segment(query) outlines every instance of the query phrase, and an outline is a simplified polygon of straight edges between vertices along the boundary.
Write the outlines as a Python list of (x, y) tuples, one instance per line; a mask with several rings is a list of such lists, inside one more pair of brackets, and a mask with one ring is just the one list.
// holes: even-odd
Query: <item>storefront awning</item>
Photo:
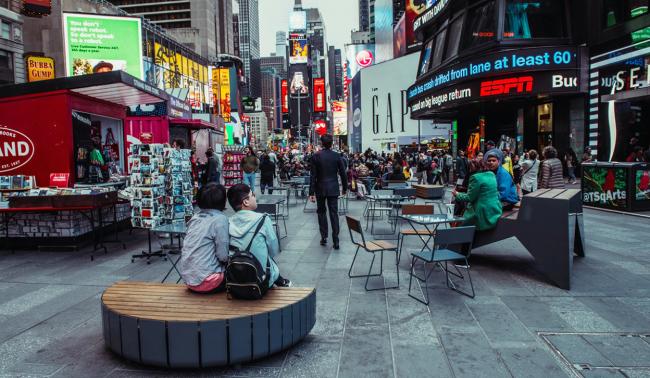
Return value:
[(185, 127), (189, 129), (196, 129), (194, 130), (203, 129), (212, 129), (216, 131), (220, 131), (217, 125), (200, 119), (182, 119), (170, 118), (170, 126), (181, 126)]
[(67, 90), (100, 100), (124, 106), (132, 106), (142, 104), (150, 104), (169, 100), (169, 94), (122, 71), (111, 72), (63, 78), (26, 83), (9, 86), (4, 86), (0, 92), (0, 98), (14, 97), (63, 90)]

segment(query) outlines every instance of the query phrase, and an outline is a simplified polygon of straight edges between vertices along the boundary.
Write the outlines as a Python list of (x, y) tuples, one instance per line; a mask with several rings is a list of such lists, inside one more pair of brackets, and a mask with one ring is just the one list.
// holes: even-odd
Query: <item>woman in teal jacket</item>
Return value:
[(502, 206), (499, 197), (496, 178), (495, 174), (488, 169), (484, 161), (480, 160), (471, 160), (469, 163), (469, 173), (470, 175), (468, 189), (467, 193), (459, 193), (454, 190), (452, 193), (455, 197), (456, 201), (468, 203), (464, 215), (464, 225), (475, 225), (478, 231), (488, 230), (494, 228), (502, 214)]

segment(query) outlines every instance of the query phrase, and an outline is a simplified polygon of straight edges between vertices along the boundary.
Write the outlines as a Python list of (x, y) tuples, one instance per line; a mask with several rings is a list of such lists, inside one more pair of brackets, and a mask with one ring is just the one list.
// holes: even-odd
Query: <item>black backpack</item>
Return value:
[(229, 299), (233, 297), (238, 299), (253, 300), (261, 299), (265, 295), (269, 287), (270, 273), (270, 263), (271, 257), (269, 256), (267, 260), (265, 269), (255, 256), (249, 251), (255, 238), (261, 229), (266, 219), (266, 214), (259, 222), (248, 246), (243, 252), (236, 247), (230, 245), (229, 249), (235, 253), (230, 258), (225, 273), (227, 294)]

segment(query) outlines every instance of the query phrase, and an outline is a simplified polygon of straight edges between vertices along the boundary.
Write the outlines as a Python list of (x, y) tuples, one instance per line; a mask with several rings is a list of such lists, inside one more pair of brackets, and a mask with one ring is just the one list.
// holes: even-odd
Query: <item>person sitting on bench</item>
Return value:
[(517, 191), (513, 178), (507, 170), (503, 168), (502, 164), (503, 162), (503, 153), (498, 149), (494, 148), (485, 153), (484, 159), (487, 164), (488, 169), (496, 175), (497, 186), (500, 200), (503, 208), (503, 210), (512, 210), (519, 201), (519, 197)]
[(232, 246), (244, 251), (250, 243), (256, 228), (262, 217), (266, 217), (264, 224), (256, 236), (251, 246), (250, 251), (262, 266), (266, 266), (270, 258), (270, 274), (269, 287), (275, 285), (279, 287), (290, 287), (292, 284), (290, 280), (284, 278), (280, 275), (279, 268), (273, 259), (279, 252), (279, 241), (274, 227), (271, 218), (263, 214), (255, 212), (257, 208), (256, 198), (254, 193), (248, 185), (244, 184), (236, 184), (228, 190), (227, 196), (230, 206), (235, 210), (236, 214), (230, 218), (229, 231), (231, 239), (230, 242)]
[(494, 228), (502, 214), (502, 208), (497, 188), (497, 182), (494, 174), (488, 168), (486, 163), (481, 160), (470, 160), (468, 163), (469, 177), (469, 183), (467, 193), (460, 193), (453, 189), (452, 194), (457, 202), (468, 202), (467, 206), (463, 216), (464, 220), (463, 225), (475, 225), (477, 231), (482, 231)]
[(202, 188), (198, 196), (198, 204), (200, 211), (196, 213), (188, 223), (186, 235), (184, 241), (179, 264), (179, 269), (182, 279), (190, 290), (201, 293), (214, 293), (224, 291), (226, 282), (224, 273), (225, 267), (228, 263), (229, 229), (228, 217), (221, 212), (225, 209), (226, 199), (226, 191), (223, 186), (215, 183), (209, 183)]

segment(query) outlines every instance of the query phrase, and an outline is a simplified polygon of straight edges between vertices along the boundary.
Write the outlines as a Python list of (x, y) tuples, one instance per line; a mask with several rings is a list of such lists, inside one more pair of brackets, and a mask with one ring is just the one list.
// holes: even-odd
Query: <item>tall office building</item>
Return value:
[(267, 127), (268, 131), (272, 131), (276, 128), (278, 128), (277, 124), (278, 118), (282, 116), (277, 110), (277, 106), (280, 101), (280, 94), (278, 90), (278, 83), (281, 79), (274, 67), (262, 65), (261, 72), (262, 81), (261, 85), (262, 89), (262, 95), (261, 99), (262, 103), (262, 111), (266, 114), (267, 120)]
[(286, 32), (282, 31), (277, 31), (276, 34), (276, 56), (278, 56), (282, 57), (286, 59), (287, 40), (287, 36)]
[(130, 14), (144, 17), (152, 23), (167, 30), (170, 35), (181, 43), (204, 57), (216, 56), (217, 52), (219, 25), (222, 15), (219, 10), (219, 1), (175, 1), (171, 2), (166, 0), (107, 0)]
[(217, 53), (221, 54), (235, 55), (234, 45), (233, 14), (233, 4), (232, 0), (218, 0), (217, 8), (216, 27)]
[(247, 78), (247, 83), (243, 89), (244, 95), (252, 97), (260, 97), (261, 93), (261, 79), (259, 62), (260, 54), (259, 27), (259, 0), (239, 0), (239, 14), (238, 18), (239, 32), (239, 41), (240, 57), (242, 58), (244, 67), (244, 74)]
[(235, 56), (240, 57), (241, 57), (240, 41), (239, 36), (240, 38), (239, 29), (239, 16), (236, 12), (233, 16), (232, 31), (233, 29), (233, 51)]
[(0, 1), (0, 86), (17, 83), (21, 83), (26, 81), (25, 74), (25, 66), (23, 56), (24, 50), (22, 29), (23, 31), (23, 17), (20, 13), (20, 4), (16, 1)]
[(283, 56), (279, 56), (275, 55), (277, 56), (263, 57), (260, 58), (260, 68), (262, 71), (266, 69), (271, 68), (275, 71), (276, 75), (283, 79), (287, 80), (286, 60)]
[(368, 32), (371, 43), (374, 43), (374, 36), (375, 0), (359, 0), (359, 32)]
[(328, 64), (329, 80), (330, 100), (343, 100), (344, 95), (343, 90), (343, 78), (342, 59), (341, 50), (337, 49), (333, 46), (329, 46), (328, 53)]
[(252, 144), (255, 148), (260, 149), (265, 149), (267, 145), (268, 135), (269, 135), (268, 128), (268, 122), (266, 114), (263, 112), (255, 112), (251, 113), (245, 113), (250, 119), (250, 134), (253, 140)]

